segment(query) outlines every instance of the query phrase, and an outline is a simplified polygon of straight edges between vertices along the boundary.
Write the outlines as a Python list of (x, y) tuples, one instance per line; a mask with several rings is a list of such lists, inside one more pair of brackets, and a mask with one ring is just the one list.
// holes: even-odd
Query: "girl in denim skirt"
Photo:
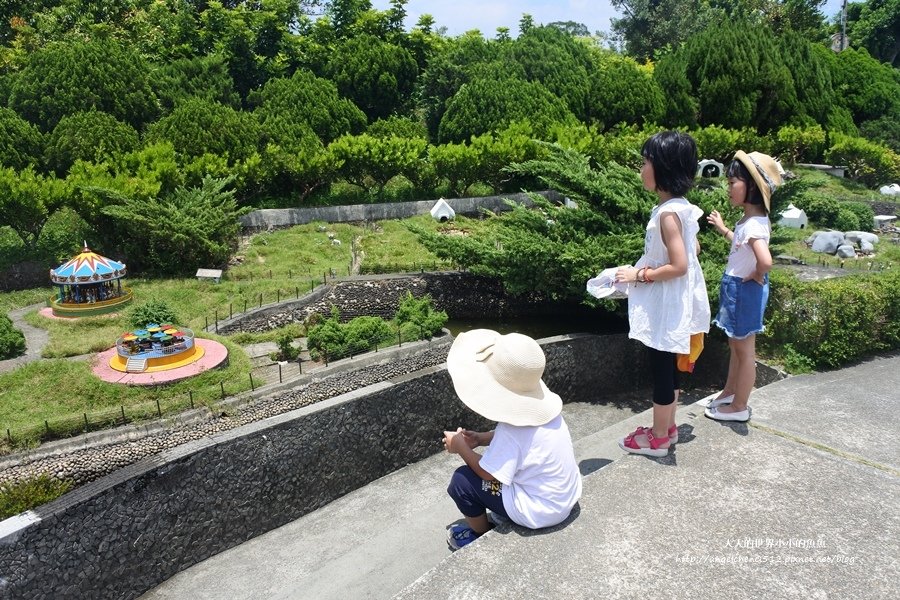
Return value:
[(725, 387), (719, 395), (708, 403), (704, 415), (715, 420), (745, 422), (750, 418), (748, 400), (756, 378), (755, 343), (756, 334), (764, 331), (763, 316), (769, 293), (768, 273), (773, 265), (768, 245), (771, 230), (769, 216), (772, 192), (782, 183), (781, 170), (777, 162), (771, 157), (762, 153), (737, 151), (727, 171), (729, 198), (732, 206), (743, 208), (744, 215), (736, 224), (733, 232), (727, 227), (718, 211), (711, 211), (706, 220), (731, 241), (731, 249), (725, 273), (720, 284), (720, 307), (713, 323), (723, 330), (729, 338), (730, 353), (729, 368)]

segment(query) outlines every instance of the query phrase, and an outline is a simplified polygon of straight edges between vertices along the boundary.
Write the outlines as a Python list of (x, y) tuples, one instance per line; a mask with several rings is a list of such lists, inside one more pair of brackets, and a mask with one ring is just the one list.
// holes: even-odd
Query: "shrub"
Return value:
[(21, 331), (14, 328), (10, 319), (4, 315), (0, 315), (0, 359), (11, 358), (23, 354), (26, 349), (25, 338)]
[(842, 202), (841, 208), (854, 213), (858, 219), (859, 223), (858, 229), (868, 230), (873, 227), (875, 213), (870, 205), (860, 202)]
[(794, 202), (797, 207), (803, 209), (810, 220), (824, 227), (833, 227), (837, 219), (840, 207), (838, 201), (833, 198), (819, 195), (813, 192), (807, 191), (797, 196)]
[(790, 350), (809, 359), (817, 367), (837, 367), (858, 359), (868, 354), (900, 347), (900, 272), (858, 275), (812, 282), (800, 282), (792, 274), (781, 271), (772, 271), (772, 290), (765, 333), (760, 340), (775, 356), (783, 356), (789, 344)]
[(824, 129), (818, 125), (804, 127), (792, 126), (786, 126), (779, 129), (776, 135), (776, 153), (786, 164), (795, 164), (801, 160), (812, 161), (817, 160), (823, 152), (826, 136)]
[(171, 142), (177, 152), (189, 157), (199, 157), (205, 154), (215, 154), (228, 157), (232, 164), (249, 156), (257, 149), (261, 139), (261, 130), (257, 121), (252, 115), (215, 102), (198, 98), (191, 98), (182, 102), (168, 115), (153, 123), (147, 128), (146, 139), (148, 143), (167, 141)]
[(860, 138), (841, 135), (836, 135), (832, 146), (825, 154), (825, 160), (831, 164), (847, 165), (850, 177), (869, 187), (873, 188), (886, 183), (890, 183), (900, 178), (900, 156), (885, 146)]
[(417, 299), (408, 291), (405, 296), (400, 298), (395, 320), (400, 325), (411, 324), (420, 329), (419, 336), (423, 333), (430, 336), (439, 332), (447, 322), (448, 318), (446, 311), (435, 311), (431, 297), (427, 295)]
[(44, 141), (43, 136), (38, 129), (13, 111), (7, 108), (0, 107), (0, 164), (17, 170), (21, 170), (27, 167), (38, 167), (41, 162)]
[(99, 163), (118, 155), (128, 153), (137, 149), (139, 145), (138, 132), (131, 126), (104, 112), (93, 110), (63, 117), (51, 133), (47, 145), (47, 166), (63, 177), (76, 160)]
[(165, 301), (157, 299), (150, 299), (144, 303), (133, 308), (129, 312), (128, 317), (128, 321), (134, 328), (142, 328), (148, 324), (153, 323), (162, 324), (166, 323), (171, 324), (178, 324), (180, 320), (176, 313), (168, 305)]
[(13, 516), (40, 505), (51, 501), (69, 491), (73, 485), (71, 481), (60, 481), (45, 473), (36, 477), (0, 487), (0, 520)]
[(860, 224), (859, 219), (855, 213), (842, 205), (838, 210), (837, 216), (833, 225), (834, 228), (842, 232), (860, 230)]
[(276, 360), (286, 361), (295, 360), (299, 354), (300, 350), (293, 345), (294, 337), (290, 331), (282, 331), (277, 336), (275, 341), (278, 347), (278, 350), (275, 357)]
[(375, 346), (393, 339), (394, 333), (388, 322), (379, 317), (371, 316), (362, 316), (353, 319), (345, 325), (345, 343), (349, 352), (361, 352), (366, 351)]

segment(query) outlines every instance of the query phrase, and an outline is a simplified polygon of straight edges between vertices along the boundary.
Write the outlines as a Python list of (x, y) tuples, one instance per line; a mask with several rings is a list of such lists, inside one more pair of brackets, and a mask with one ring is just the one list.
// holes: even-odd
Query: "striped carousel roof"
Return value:
[(124, 276), (126, 272), (126, 264), (102, 256), (92, 251), (85, 245), (82, 252), (50, 272), (52, 282), (60, 283), (83, 283), (104, 280), (113, 280)]

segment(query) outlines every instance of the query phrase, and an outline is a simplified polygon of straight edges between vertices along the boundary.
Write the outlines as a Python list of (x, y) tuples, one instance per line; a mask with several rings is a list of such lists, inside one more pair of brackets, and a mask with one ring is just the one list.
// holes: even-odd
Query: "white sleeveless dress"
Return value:
[(673, 198), (653, 209), (646, 231), (644, 254), (635, 264), (636, 268), (647, 267), (653, 269), (669, 263), (668, 253), (660, 232), (659, 221), (663, 213), (672, 212), (679, 216), (688, 260), (688, 269), (685, 275), (672, 280), (633, 284), (628, 289), (629, 337), (657, 350), (687, 355), (690, 351), (690, 335), (709, 331), (711, 316), (705, 281), (697, 256), (697, 235), (703, 211), (683, 198)]

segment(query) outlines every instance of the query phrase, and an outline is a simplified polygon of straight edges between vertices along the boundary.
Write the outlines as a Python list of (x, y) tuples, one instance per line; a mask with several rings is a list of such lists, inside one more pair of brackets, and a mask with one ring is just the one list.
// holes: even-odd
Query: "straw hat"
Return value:
[(536, 426), (546, 424), (560, 414), (562, 406), (562, 398), (549, 390), (541, 379), (546, 362), (542, 349), (531, 337), (516, 333), (502, 335), (492, 330), (478, 329), (459, 334), (454, 341), (447, 358), (447, 364), (457, 395), (470, 409), (491, 420), (518, 426)]
[(783, 183), (781, 166), (775, 159), (768, 155), (757, 152), (746, 153), (738, 149), (733, 159), (741, 162), (748, 171), (762, 194), (767, 213), (771, 207), (771, 197), (776, 187)]

